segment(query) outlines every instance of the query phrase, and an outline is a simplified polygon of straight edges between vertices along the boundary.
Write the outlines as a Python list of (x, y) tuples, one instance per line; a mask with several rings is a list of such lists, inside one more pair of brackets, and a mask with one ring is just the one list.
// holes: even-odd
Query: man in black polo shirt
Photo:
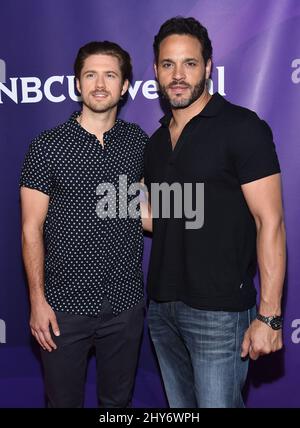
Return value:
[(83, 106), (81, 112), (75, 112), (67, 122), (51, 130), (44, 132), (32, 142), (24, 164), (20, 183), (21, 189), (23, 253), (30, 291), (31, 311), (30, 324), (32, 333), (42, 348), (42, 354), (48, 403), (49, 407), (83, 407), (87, 354), (94, 344), (96, 350), (98, 399), (100, 407), (127, 407), (130, 403), (143, 324), (144, 309), (142, 259), (143, 243), (142, 225), (138, 210), (129, 214), (130, 204), (135, 202), (134, 194), (127, 192), (129, 186), (139, 183), (143, 175), (143, 156), (147, 136), (138, 126), (116, 118), (118, 102), (128, 88), (131, 71), (131, 62), (128, 53), (116, 44), (107, 41), (88, 43), (79, 50), (74, 66), (77, 87), (82, 96)]
[[(206, 30), (196, 19), (176, 17), (163, 24), (154, 40), (155, 70), (162, 94), (171, 106), (171, 112), (161, 120), (161, 126), (151, 138), (145, 152), (145, 182), (150, 193), (153, 216), (153, 239), (148, 278), (148, 290), (150, 299), (149, 325), (159, 362), (170, 407), (243, 407), (242, 390), (247, 374), (248, 358), (256, 359), (261, 355), (279, 350), (282, 346), (281, 321), (281, 298), (285, 268), (285, 235), (281, 200), (280, 171), (270, 128), (254, 112), (230, 103), (218, 94), (210, 95), (206, 84), (211, 72), (212, 60), (212, 46)], [(261, 290), (259, 311), (256, 315), (256, 292), (253, 282), (257, 259), (260, 270)]]

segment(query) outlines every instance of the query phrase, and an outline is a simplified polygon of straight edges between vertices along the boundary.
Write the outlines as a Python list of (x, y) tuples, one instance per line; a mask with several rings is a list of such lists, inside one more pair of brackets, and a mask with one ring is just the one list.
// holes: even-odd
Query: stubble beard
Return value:
[[(183, 82), (175, 82), (175, 81), (168, 85), (163, 86), (159, 84), (160, 90), (163, 97), (167, 99), (171, 107), (171, 108), (175, 109), (186, 108), (198, 99), (203, 93), (205, 89), (206, 85), (206, 81), (205, 76), (194, 86), (190, 85)], [(167, 91), (168, 88), (173, 86), (177, 84), (178, 85), (184, 85), (190, 89), (190, 96), (185, 98), (177, 98), (176, 95), (171, 98)]]
[(82, 102), (85, 107), (95, 113), (103, 113), (113, 109), (114, 108), (118, 105), (119, 100), (115, 101), (110, 98), (111, 99), (101, 101), (99, 104), (95, 101), (91, 100), (87, 97), (86, 99), (82, 98)]

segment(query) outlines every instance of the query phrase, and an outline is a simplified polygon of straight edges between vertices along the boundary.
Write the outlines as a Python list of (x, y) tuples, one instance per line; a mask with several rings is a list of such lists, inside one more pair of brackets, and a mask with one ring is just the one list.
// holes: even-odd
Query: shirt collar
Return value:
[[(80, 134), (83, 135), (94, 138), (95, 136), (84, 129), (77, 120), (81, 113), (81, 111), (75, 111), (70, 117), (68, 121), (68, 123), (71, 129)], [(116, 119), (116, 120), (112, 128), (105, 132), (106, 135), (116, 136), (116, 135), (120, 129), (125, 123), (124, 121), (120, 119)]]
[[(212, 95), (212, 96), (202, 111), (197, 115), (194, 117), (213, 117), (217, 116), (223, 107), (226, 102), (226, 100), (217, 92)], [(168, 127), (171, 119), (172, 117), (172, 113), (167, 113), (166, 115), (161, 118), (159, 122), (163, 125), (162, 126)]]

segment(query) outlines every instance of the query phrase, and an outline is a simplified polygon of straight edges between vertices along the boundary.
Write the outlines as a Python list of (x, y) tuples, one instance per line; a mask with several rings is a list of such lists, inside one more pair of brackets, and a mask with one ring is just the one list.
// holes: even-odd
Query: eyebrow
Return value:
[[(195, 58), (191, 57), (193, 58), (184, 58), (183, 62), (191, 62), (189, 61), (199, 62), (199, 60)], [(161, 63), (166, 62), (175, 63), (172, 59), (166, 58), (164, 59), (163, 59), (160, 61)]]
[[(118, 76), (119, 75), (118, 72), (117, 72), (113, 70), (106, 70), (103, 72), (108, 73), (112, 73)], [(97, 71), (95, 70), (90, 69), (92, 70), (87, 70), (83, 73), (84, 75), (88, 73), (97, 73)]]
[(193, 57), (191, 58), (186, 58), (185, 61), (186, 62), (192, 61), (197, 62), (199, 62), (199, 60)]

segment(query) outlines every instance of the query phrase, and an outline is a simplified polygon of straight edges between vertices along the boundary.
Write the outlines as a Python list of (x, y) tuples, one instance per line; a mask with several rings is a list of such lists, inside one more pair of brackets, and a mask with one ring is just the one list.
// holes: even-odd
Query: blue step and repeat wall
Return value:
[[(38, 349), (31, 337), (28, 325), (29, 311), (26, 283), (21, 259), (18, 181), (23, 158), (31, 140), (43, 130), (65, 121), (74, 110), (81, 109), (74, 88), (73, 62), (79, 47), (89, 41), (106, 39), (116, 41), (129, 51), (133, 59), (134, 73), (127, 102), (120, 112), (121, 118), (139, 123), (144, 130), (150, 134), (158, 127), (158, 119), (162, 116), (154, 79), (152, 41), (162, 22), (175, 15), (194, 16), (208, 28), (214, 49), (214, 66), (211, 88), (233, 102), (254, 110), (270, 124), (281, 162), (288, 247), (288, 261), (284, 302), (284, 349), (279, 353), (265, 357), (252, 364), (245, 392), (247, 407), (300, 407), (300, 266), (300, 13), (300, 0), (115, 0), (44, 0), (11, 0), (1, 2), (0, 17), (0, 195), (0, 276), (0, 407), (43, 407), (45, 403), (41, 368)], [(146, 324), (134, 392), (134, 407), (167, 407), (166, 400)], [(96, 407), (95, 380), (95, 363), (93, 357), (89, 365), (86, 392), (86, 407)], [(144, 270), (146, 275), (151, 243), (150, 237), (145, 239)]]

